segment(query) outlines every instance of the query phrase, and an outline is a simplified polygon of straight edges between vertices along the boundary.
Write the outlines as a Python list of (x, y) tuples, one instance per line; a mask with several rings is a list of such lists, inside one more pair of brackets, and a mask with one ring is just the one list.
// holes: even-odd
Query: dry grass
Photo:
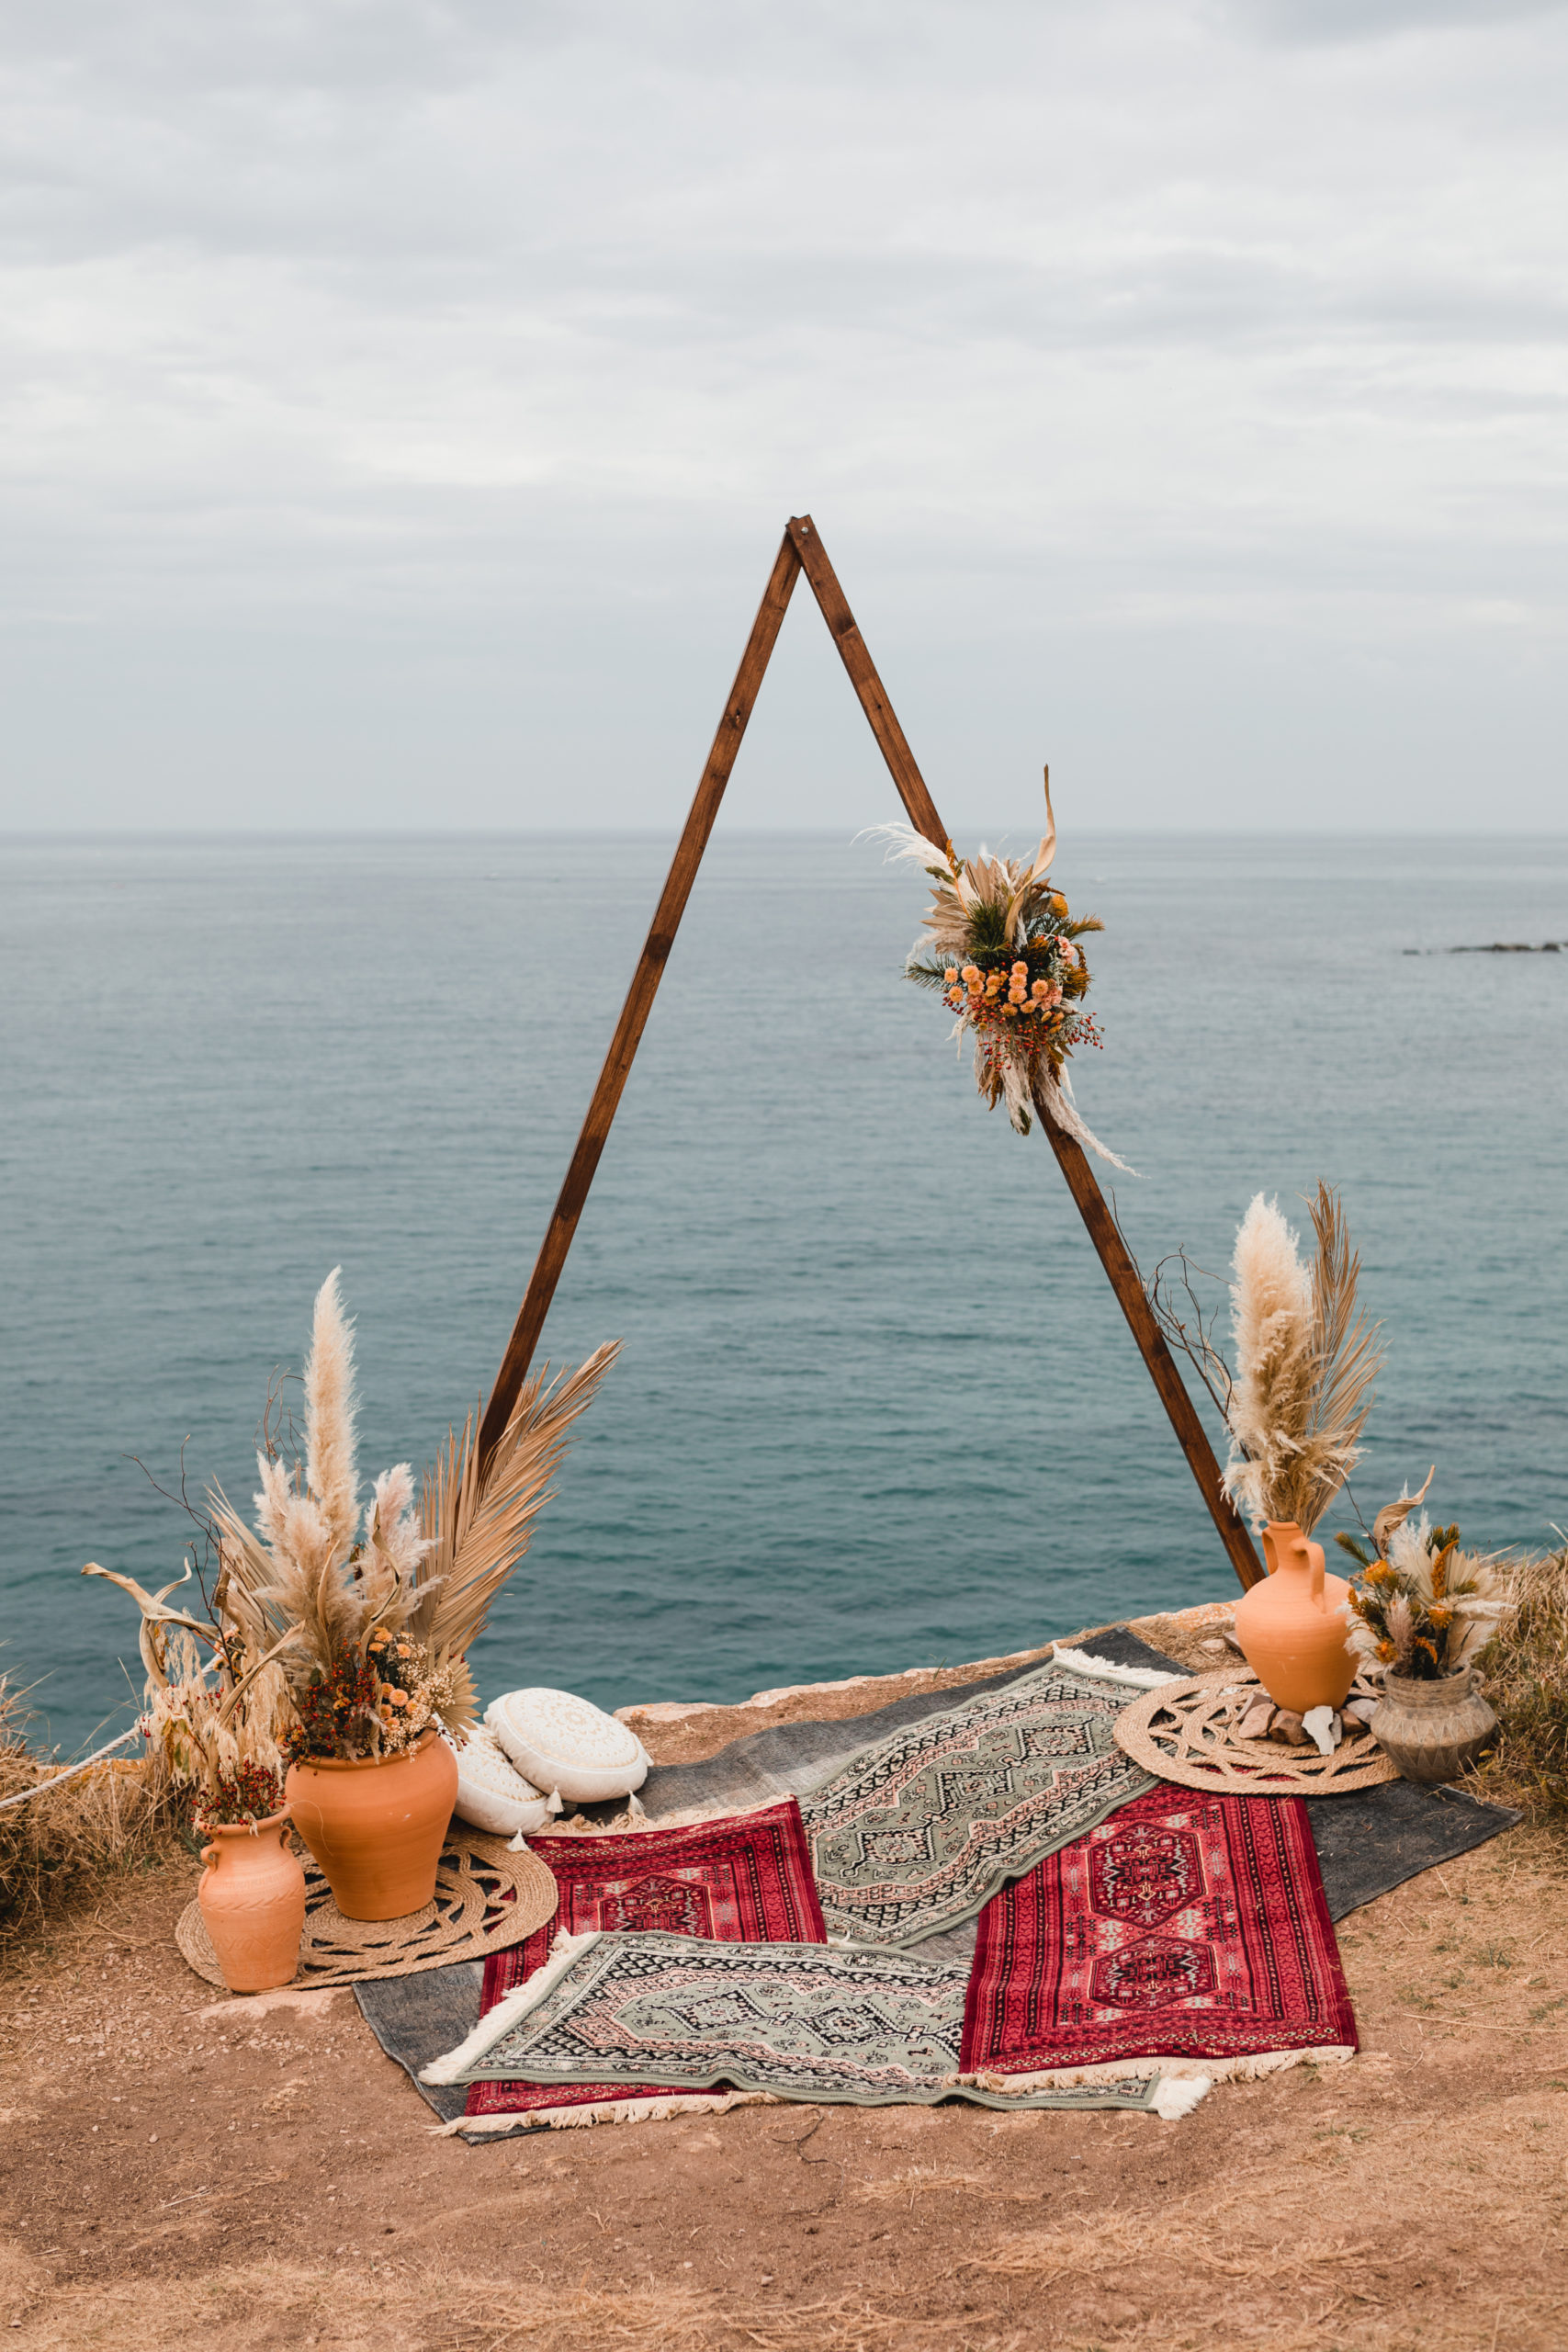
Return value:
[[(37, 1929), (86, 1888), (141, 1866), (168, 1851), (175, 1834), (173, 1808), (166, 1793), (141, 1762), (105, 1760), (49, 1793), (0, 1811), (0, 1954)], [(24, 1695), (0, 1675), (0, 1799), (48, 1781), (60, 1768), (29, 1747), (26, 1736), (29, 1716)]]
[(1518, 1605), (1515, 1618), (1502, 1628), (1482, 1657), (1478, 1679), (1499, 1718), (1499, 1737), (1478, 1778), (1484, 1793), (1522, 1803), (1535, 1819), (1568, 1826), (1568, 1549), (1525, 1560), (1514, 1572), (1513, 1591)]
[[(515, 2283), (501, 2287), (493, 2278), (403, 2264), (363, 2268), (267, 2262), (158, 2280), (156, 2307), (160, 2352), (246, 2352), (331, 2345), (339, 2352), (374, 2344), (379, 2352), (596, 2352), (608, 2346), (655, 2352), (887, 2352), (890, 2345), (940, 2343), (950, 2352), (997, 2346), (999, 2312), (976, 2311), (955, 2335), (953, 2321), (876, 2307), (862, 2295), (843, 2294), (783, 2307), (665, 2283), (627, 2290), (548, 2287), (525, 2257)], [(29, 2352), (69, 2352), (144, 2339), (148, 2303), (145, 2281), (50, 2290), (24, 2257), (0, 2251), (0, 2313), (10, 2321), (9, 2337)]]

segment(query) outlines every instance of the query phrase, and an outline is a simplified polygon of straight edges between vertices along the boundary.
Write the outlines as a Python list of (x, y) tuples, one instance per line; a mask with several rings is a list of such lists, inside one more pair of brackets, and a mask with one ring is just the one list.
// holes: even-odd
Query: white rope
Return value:
[(50, 1780), (0, 1800), (0, 1810), (26, 1802), (61, 1785), (140, 1736), (140, 1724), (134, 1726), (94, 1753)]

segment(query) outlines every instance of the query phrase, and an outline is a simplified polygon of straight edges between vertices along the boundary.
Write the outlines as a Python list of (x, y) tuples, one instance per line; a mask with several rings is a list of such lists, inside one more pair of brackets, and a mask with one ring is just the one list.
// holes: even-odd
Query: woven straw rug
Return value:
[(1059, 1653), (1048, 1665), (960, 1705), (904, 1727), (856, 1757), (801, 1802), (829, 1940), (862, 1949), (905, 1950), (974, 1916), (997, 1890), (1150, 1786), (1150, 1777), (1117, 1747), (1113, 1724), (1131, 1697), (1174, 1677)]
[(1122, 2069), (1132, 2060), (1216, 2076), (1261, 2074), (1304, 2058), (1349, 2057), (1358, 2039), (1304, 1804), (1301, 1800), (1196, 1794), (1162, 1784), (1140, 1797), (994, 1899), (982, 1915), (964, 2027), (963, 2069), (985, 2083), (1079, 2078), (1080, 2070)]
[[(645, 2086), (654, 2080), (674, 2094), (729, 2093), (852, 2105), (926, 2104), (958, 2096), (992, 2107), (1103, 2105), (1159, 2112), (1157, 2069), (1129, 2067), (1118, 2082), (1067, 2089), (959, 2085), (960, 2045), (967, 1973), (963, 1968), (931, 1968), (903, 1955), (850, 1953), (806, 1944), (725, 1944), (663, 1933), (591, 1934), (560, 1938), (548, 1965), (496, 2007), (458, 2048), (423, 2072), (432, 2084), (522, 2076), (540, 2085)], [(1176, 2086), (1190, 2100), (1195, 2085)]]
[[(1190, 1788), (1247, 1794), (1326, 1797), (1362, 1791), (1397, 1779), (1397, 1768), (1358, 1723), (1326, 1757), (1313, 1745), (1292, 1749), (1266, 1738), (1241, 1738), (1239, 1725), (1264, 1691), (1257, 1678), (1234, 1668), (1178, 1682), (1134, 1702), (1117, 1721), (1116, 1741), (1134, 1760), (1162, 1781)], [(1379, 1694), (1368, 1684), (1357, 1682), (1357, 1696), (1374, 1698)]]
[[(307, 1912), (295, 1984), (314, 1988), (400, 1976), (489, 1955), (522, 1940), (554, 1917), (558, 1894), (553, 1875), (527, 1850), (513, 1855), (504, 1842), (454, 1824), (439, 1864), (434, 1900), (418, 1913), (383, 1923), (349, 1920), (338, 1910), (323, 1875), (309, 1856), (302, 1856), (307, 1889)], [(197, 1974), (220, 1988), (225, 1983), (207, 1933), (198, 1900), (193, 1898), (175, 1927), (180, 1953)]]
[[(561, 1890), (554, 1927), (570, 1935), (596, 1930), (660, 1930), (723, 1942), (820, 1944), (827, 1939), (797, 1803), (787, 1802), (720, 1822), (598, 1838), (539, 1838), (531, 1841), (533, 1853), (548, 1866)], [(525, 2082), (485, 2079), (471, 2086), (466, 2106), (468, 2116), (525, 2115), (536, 2109), (664, 2097), (657, 2086), (588, 2083), (563, 2092)], [(553, 1928), (547, 1925), (486, 1962), (481, 2007), (484, 2016), (548, 1962)]]

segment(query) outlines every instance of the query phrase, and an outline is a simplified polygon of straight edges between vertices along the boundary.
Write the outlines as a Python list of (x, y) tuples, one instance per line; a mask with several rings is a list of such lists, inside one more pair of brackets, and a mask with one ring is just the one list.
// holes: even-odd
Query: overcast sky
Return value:
[[(0, 435), (0, 825), (32, 827), (669, 825), (684, 810), (786, 515), (811, 510), (949, 822), (1031, 827), (1048, 757), (1064, 824), (1560, 828), (1564, 822), (1568, 257), (1568, 13), (1482, 0), (10, 0), (4, 43)], [(731, 790), (735, 821), (842, 828), (893, 813), (871, 741), (803, 589)]]

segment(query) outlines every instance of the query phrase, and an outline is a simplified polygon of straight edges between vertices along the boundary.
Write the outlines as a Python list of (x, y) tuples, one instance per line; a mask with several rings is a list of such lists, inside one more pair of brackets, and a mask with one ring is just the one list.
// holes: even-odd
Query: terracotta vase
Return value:
[(367, 1921), (389, 1920), (419, 1911), (433, 1900), (438, 1862), (457, 1792), (458, 1772), (454, 1752), (432, 1727), (408, 1752), (381, 1760), (307, 1758), (290, 1767), (285, 1790), (296, 1827), (330, 1883), (338, 1908), (345, 1917)]
[(1473, 1669), (1468, 1666), (1457, 1673), (1428, 1681), (1390, 1672), (1385, 1679), (1382, 1697), (1371, 1721), (1371, 1732), (1406, 1780), (1433, 1784), (1456, 1779), (1465, 1765), (1474, 1761), (1496, 1729), (1496, 1716), (1487, 1701), (1473, 1688)]
[(1234, 1611), (1235, 1638), (1253, 1671), (1277, 1706), (1302, 1714), (1320, 1705), (1340, 1708), (1354, 1679), (1355, 1660), (1348, 1645), (1348, 1582), (1325, 1571), (1323, 1546), (1308, 1539), (1296, 1522), (1269, 1522), (1262, 1537), (1269, 1575), (1247, 1591)]
[(197, 1895), (208, 1936), (228, 1987), (234, 1993), (254, 1993), (287, 1984), (296, 1974), (306, 1909), (306, 1884), (301, 1864), (288, 1841), (289, 1816), (282, 1811), (256, 1824), (254, 1833), (248, 1825), (213, 1825), (206, 1833), (211, 1841), (202, 1849), (203, 1873)]

